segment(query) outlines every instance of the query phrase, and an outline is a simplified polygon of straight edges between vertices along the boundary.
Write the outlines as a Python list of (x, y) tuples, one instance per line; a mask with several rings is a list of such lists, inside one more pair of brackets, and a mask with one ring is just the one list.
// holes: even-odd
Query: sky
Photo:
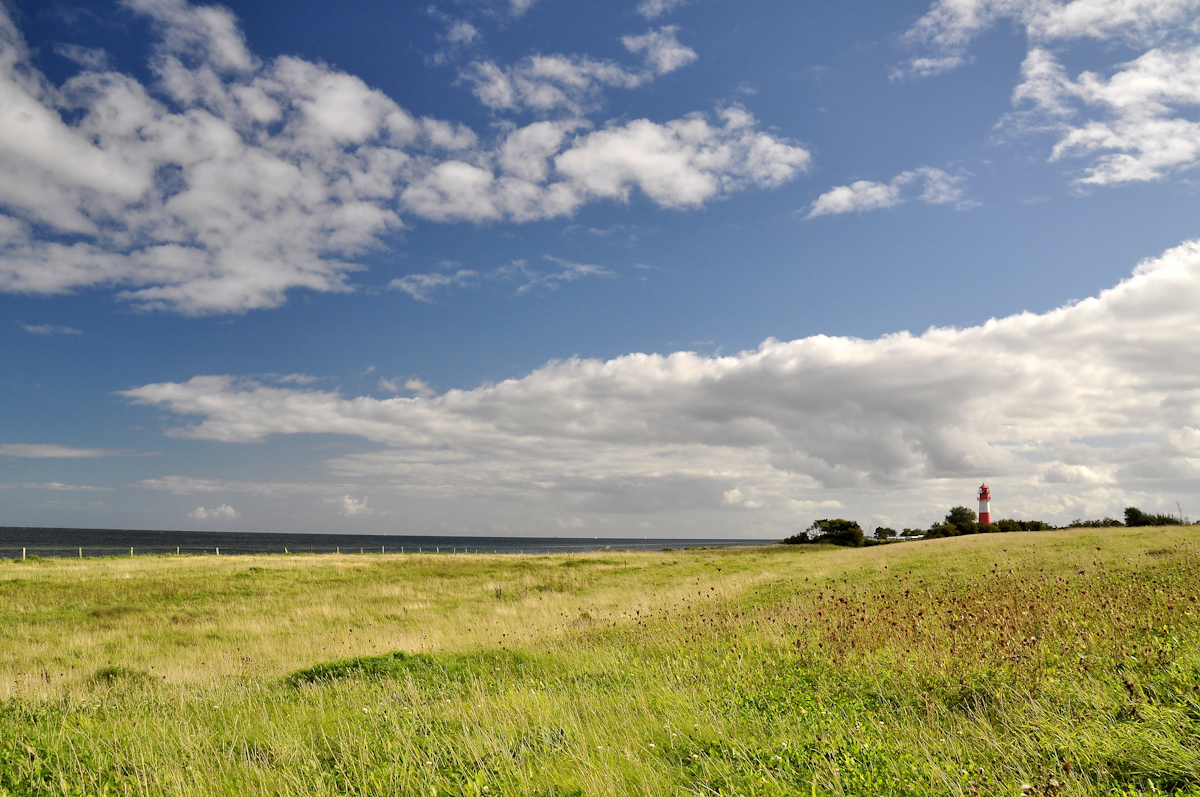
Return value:
[(1200, 0), (931, 0), (824, 4), (707, 0), (435, 0), (431, 3), (294, 1), (208, 5), (177, 0), (0, 0), (0, 525), (17, 526), (470, 535), (783, 538), (826, 516), (897, 528), (927, 527), (989, 482), (994, 516), (1057, 522), (1120, 515), (1125, 506), (1200, 516)]

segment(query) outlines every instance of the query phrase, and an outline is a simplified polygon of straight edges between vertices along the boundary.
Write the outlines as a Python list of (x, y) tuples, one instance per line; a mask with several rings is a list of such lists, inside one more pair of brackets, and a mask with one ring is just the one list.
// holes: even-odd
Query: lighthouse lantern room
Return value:
[(992, 522), (990, 508), (990, 489), (985, 482), (979, 489), (978, 493), (979, 507), (978, 522), (981, 524), (989, 524)]

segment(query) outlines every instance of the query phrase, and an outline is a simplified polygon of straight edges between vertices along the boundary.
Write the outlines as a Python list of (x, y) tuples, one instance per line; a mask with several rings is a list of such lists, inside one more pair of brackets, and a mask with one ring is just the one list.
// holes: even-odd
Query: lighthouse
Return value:
[(990, 488), (984, 482), (979, 489), (978, 493), (979, 507), (978, 522), (981, 524), (989, 524), (992, 522), (990, 508)]

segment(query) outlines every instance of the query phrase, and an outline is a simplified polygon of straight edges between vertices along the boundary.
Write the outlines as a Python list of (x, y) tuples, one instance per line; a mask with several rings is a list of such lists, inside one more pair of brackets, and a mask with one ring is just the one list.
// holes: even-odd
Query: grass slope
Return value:
[(984, 535), (856, 550), (782, 548), (545, 556), (301, 556), (48, 560), (0, 563), (0, 794), (532, 795), (961, 795), (1200, 794), (1200, 537), (1192, 528)]

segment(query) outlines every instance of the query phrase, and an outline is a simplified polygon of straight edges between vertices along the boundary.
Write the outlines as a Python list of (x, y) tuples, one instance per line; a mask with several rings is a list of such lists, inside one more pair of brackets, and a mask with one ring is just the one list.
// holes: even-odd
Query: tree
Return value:
[(814, 521), (807, 531), (808, 535), (813, 541), (851, 547), (862, 547), (865, 542), (865, 535), (858, 522), (837, 518), (839, 519), (823, 519)]
[(1151, 514), (1142, 512), (1138, 507), (1127, 507), (1124, 512), (1126, 527), (1182, 525), (1182, 519), (1169, 514)]
[(933, 526), (927, 536), (934, 537), (957, 536), (963, 534), (973, 534), (979, 531), (976, 512), (964, 506), (955, 506), (945, 516), (943, 523)]
[(876, 527), (874, 535), (876, 539), (885, 540), (895, 537), (897, 533), (894, 529), (887, 527)]
[(968, 525), (977, 521), (977, 517), (976, 512), (965, 506), (955, 506), (947, 514), (944, 522), (954, 525), (961, 529)]

